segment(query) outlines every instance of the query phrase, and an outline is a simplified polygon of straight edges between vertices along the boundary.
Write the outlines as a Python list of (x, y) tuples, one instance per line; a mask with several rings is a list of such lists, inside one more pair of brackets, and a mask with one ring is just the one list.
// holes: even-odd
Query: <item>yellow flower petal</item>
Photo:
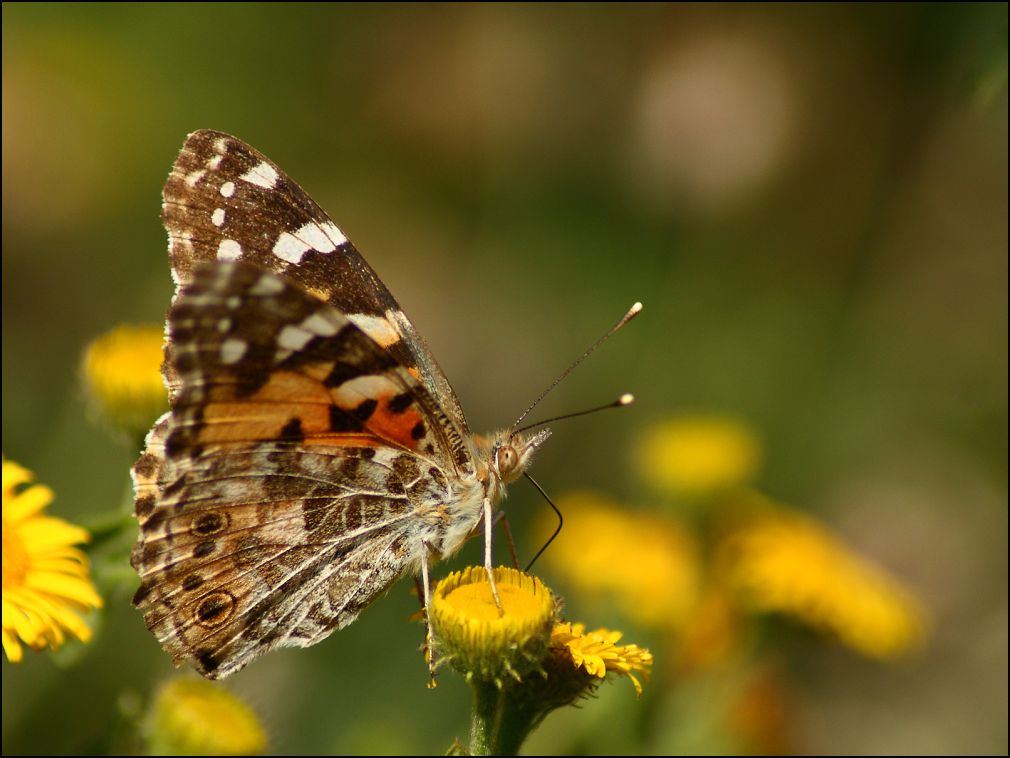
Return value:
[(88, 559), (74, 545), (88, 540), (87, 531), (56, 518), (41, 515), (52, 498), (51, 489), (36, 484), (17, 492), (18, 487), (29, 483), (32, 475), (25, 468), (3, 459), (3, 568), (2, 607), (3, 648), (9, 661), (16, 662), (22, 659), (22, 643), (36, 650), (47, 648), (58, 649), (65, 641), (67, 632), (85, 642), (91, 638), (91, 631), (77, 613), (101, 607), (102, 601), (88, 577)]
[[(574, 515), (545, 557), (553, 573), (563, 576), (572, 588), (584, 596), (602, 596), (615, 599), (630, 618), (645, 626), (665, 628), (679, 627), (687, 621), (697, 601), (701, 570), (699, 548), (694, 537), (683, 525), (669, 517), (645, 512), (618, 504), (602, 495), (581, 492), (564, 496), (557, 501), (562, 511)], [(544, 520), (539, 533), (549, 534), (554, 525)]]
[(12, 497), (14, 489), (20, 485), (32, 481), (33, 475), (28, 470), (16, 463), (3, 457), (2, 466), (2, 489), (4, 497)]
[(662, 490), (689, 496), (702, 496), (748, 484), (759, 469), (761, 461), (761, 447), (754, 432), (742, 422), (733, 419), (710, 416), (685, 416), (655, 425), (645, 432), (635, 452), (635, 460), (645, 481)]
[(86, 543), (90, 540), (90, 536), (86, 529), (70, 524), (60, 519), (47, 517), (39, 517), (28, 521), (21, 524), (18, 530), (20, 538), (24, 544), (25, 548), (34, 554), (38, 554), (57, 549), (65, 548), (69, 545)]
[(101, 607), (102, 602), (90, 582), (80, 577), (69, 576), (61, 574), (35, 571), (28, 576), (24, 585), (26, 589), (35, 591), (57, 597), (84, 606), (90, 606)]
[(5, 655), (10, 662), (17, 663), (21, 661), (23, 657), (23, 653), (22, 648), (17, 639), (11, 632), (9, 632), (5, 623), (2, 633), (2, 644)]
[(139, 326), (121, 325), (100, 336), (89, 345), (84, 356), (82, 371), (92, 405), (117, 429), (134, 436), (142, 435), (167, 407), (167, 395), (160, 370), (163, 359), (164, 333), (162, 327), (151, 325)]
[(167, 683), (158, 693), (148, 720), (147, 729), (151, 754), (186, 755), (258, 755), (267, 748), (267, 734), (253, 710), (222, 686), (211, 682), (189, 678), (177, 678)]
[(795, 512), (769, 507), (750, 518), (726, 537), (720, 550), (720, 557), (731, 586), (746, 605), (756, 611), (783, 613), (812, 626), (834, 633), (844, 644), (865, 655), (877, 658), (890, 658), (914, 649), (926, 634), (925, 611), (917, 600), (895, 580), (851, 550), (816, 522)]
[(575, 668), (581, 668), (590, 675), (602, 679), (609, 671), (627, 676), (640, 697), (643, 686), (633, 672), (637, 672), (647, 679), (653, 662), (651, 651), (633, 644), (621, 646), (615, 645), (622, 637), (622, 633), (602, 628), (586, 633), (584, 624), (564, 622), (555, 625), (552, 635), (552, 647), (569, 655)]
[[(7, 515), (8, 519), (13, 522), (21, 522), (36, 514), (46, 507), (53, 500), (53, 494), (51, 489), (43, 485), (34, 485), (22, 491), (18, 497), (12, 498)], [(9, 492), (5, 481), (4, 493)]]

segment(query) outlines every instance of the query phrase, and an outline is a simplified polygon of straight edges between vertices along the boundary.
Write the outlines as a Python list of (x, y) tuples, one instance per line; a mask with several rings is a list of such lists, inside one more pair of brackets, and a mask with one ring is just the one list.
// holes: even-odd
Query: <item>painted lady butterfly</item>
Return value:
[(274, 646), (311, 646), (354, 620), (360, 611), (405, 573), (420, 574), (427, 602), (429, 563), (457, 550), (483, 526), (489, 568), (492, 516), (507, 484), (522, 474), (550, 432), (516, 433), (510, 428), (487, 437), (471, 434), (453, 390), (422, 339), (376, 274), (326, 214), (271, 161), (238, 139), (220, 132), (198, 131), (188, 136), (163, 191), (163, 220), (169, 234), (171, 266), (177, 289), (168, 317), (164, 373), (172, 409), (156, 423), (133, 470), (140, 535), (131, 559), (142, 580), (134, 599), (149, 628), (178, 665), (185, 660), (210, 679), (228, 676)]

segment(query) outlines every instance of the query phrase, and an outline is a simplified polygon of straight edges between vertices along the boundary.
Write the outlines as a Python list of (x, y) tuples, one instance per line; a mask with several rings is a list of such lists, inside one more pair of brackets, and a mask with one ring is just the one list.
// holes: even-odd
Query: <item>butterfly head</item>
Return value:
[(550, 429), (542, 429), (534, 433), (517, 432), (510, 430), (505, 430), (495, 435), (491, 450), (491, 460), (498, 479), (504, 484), (508, 484), (514, 481), (526, 470), (530, 463), (534, 452), (551, 434)]

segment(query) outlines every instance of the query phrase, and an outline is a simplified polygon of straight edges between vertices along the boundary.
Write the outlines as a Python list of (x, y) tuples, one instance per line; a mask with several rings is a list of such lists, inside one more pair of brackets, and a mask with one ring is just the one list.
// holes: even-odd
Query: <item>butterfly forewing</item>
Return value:
[(460, 433), (467, 433), (465, 417), (449, 383), (420, 336), (383, 283), (343, 233), (297, 184), (265, 156), (240, 140), (221, 132), (202, 130), (189, 135), (167, 181), (163, 195), (163, 219), (170, 238), (170, 253), (174, 276), (179, 283), (189, 282), (194, 266), (201, 261), (244, 261), (287, 277), (312, 294), (329, 303), (365, 331), (402, 366), (416, 373), (431, 395), (438, 399)]

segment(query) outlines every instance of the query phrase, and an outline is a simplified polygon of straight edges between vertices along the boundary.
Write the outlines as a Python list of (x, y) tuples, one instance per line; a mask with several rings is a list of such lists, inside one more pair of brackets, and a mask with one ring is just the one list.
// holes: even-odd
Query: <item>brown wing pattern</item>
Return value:
[(179, 382), (171, 410), (153, 429), (145, 452), (135, 465), (136, 511), (142, 529), (132, 560), (143, 580), (135, 598), (148, 626), (177, 661), (190, 660), (206, 676), (226, 676), (272, 646), (313, 644), (347, 623), (404, 571), (416, 568), (421, 549), (417, 521), (451, 497), (449, 480), (472, 471), (472, 462), (456, 429), (420, 383), (386, 351), (342, 315), (282, 278), (241, 262), (196, 265), (168, 315), (171, 356)]
[(425, 343), (382, 282), (344, 234), (296, 183), (266, 157), (234, 136), (203, 129), (188, 136), (163, 191), (163, 220), (168, 233), (173, 276), (180, 285), (190, 281), (194, 267), (201, 261), (245, 261), (288, 278), (307, 291), (330, 304), (365, 331), (401, 365), (415, 372), (431, 395), (436, 396), (460, 432), (467, 433), (466, 420), (451, 387)]

